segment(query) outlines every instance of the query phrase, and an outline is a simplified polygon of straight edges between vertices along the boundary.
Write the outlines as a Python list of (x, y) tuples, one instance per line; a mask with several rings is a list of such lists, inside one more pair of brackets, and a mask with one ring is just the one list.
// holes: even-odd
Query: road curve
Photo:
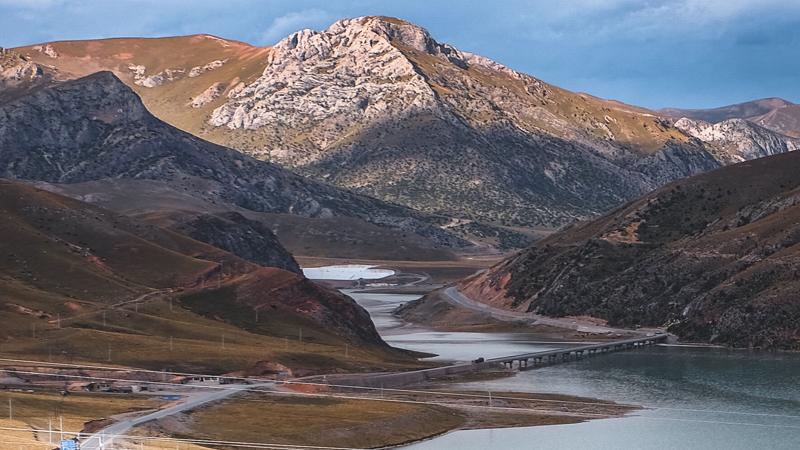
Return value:
[(644, 333), (651, 332), (654, 330), (635, 330), (609, 327), (592, 323), (587, 321), (569, 317), (558, 318), (543, 316), (531, 313), (501, 309), (484, 303), (473, 300), (461, 293), (454, 285), (441, 290), (443, 297), (452, 304), (474, 311), (486, 314), (497, 320), (512, 322), (526, 322), (530, 325), (542, 325), (588, 333), (599, 334), (622, 333)]
[(250, 389), (256, 388), (273, 387), (275, 383), (261, 383), (250, 385), (229, 385), (224, 388), (215, 388), (206, 392), (202, 392), (186, 395), (180, 403), (134, 418), (120, 421), (93, 434), (81, 441), (81, 450), (109, 450), (116, 436), (124, 435), (132, 428), (150, 421), (161, 419), (172, 415), (196, 409), (209, 403), (224, 399)]

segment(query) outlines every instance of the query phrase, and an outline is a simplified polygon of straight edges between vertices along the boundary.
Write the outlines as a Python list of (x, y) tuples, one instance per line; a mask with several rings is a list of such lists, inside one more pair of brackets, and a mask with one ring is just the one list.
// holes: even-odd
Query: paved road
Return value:
[(192, 410), (212, 402), (227, 398), (246, 390), (255, 388), (274, 387), (274, 383), (262, 383), (249, 385), (231, 385), (216, 387), (210, 390), (186, 395), (179, 403), (139, 417), (123, 420), (101, 430), (81, 441), (81, 450), (109, 450), (113, 448), (111, 445), (115, 436), (124, 435), (132, 428), (150, 421), (161, 419), (172, 415)]
[(652, 330), (637, 330), (621, 329), (598, 325), (585, 321), (573, 318), (556, 318), (543, 316), (525, 312), (512, 311), (494, 307), (484, 303), (475, 301), (466, 296), (455, 287), (448, 287), (442, 290), (443, 297), (453, 304), (471, 310), (486, 314), (497, 320), (517, 322), (527, 322), (532, 325), (545, 325), (560, 328), (575, 330), (581, 332), (601, 334), (616, 333), (646, 333), (654, 331)]

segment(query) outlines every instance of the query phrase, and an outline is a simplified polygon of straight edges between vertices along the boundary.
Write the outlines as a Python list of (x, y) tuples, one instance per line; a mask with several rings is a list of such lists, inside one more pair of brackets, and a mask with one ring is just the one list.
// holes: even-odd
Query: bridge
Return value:
[(571, 347), (553, 350), (535, 352), (512, 356), (487, 359), (481, 364), (502, 364), (505, 368), (514, 369), (514, 363), (519, 370), (524, 370), (541, 365), (549, 365), (601, 354), (631, 349), (639, 347), (653, 345), (667, 340), (668, 336), (666, 333), (658, 333), (651, 336), (639, 337), (622, 340)]
[(668, 336), (665, 332), (647, 336), (641, 336), (633, 338), (536, 352), (504, 357), (492, 358), (484, 360), (481, 358), (470, 363), (461, 363), (440, 367), (402, 372), (370, 374), (366, 375), (333, 375), (326, 378), (327, 382), (333, 384), (362, 387), (397, 387), (421, 383), (439, 378), (454, 377), (486, 370), (495, 369), (499, 366), (503, 366), (508, 369), (527, 370), (539, 366), (557, 364), (577, 360), (582, 358), (653, 345), (667, 340)]

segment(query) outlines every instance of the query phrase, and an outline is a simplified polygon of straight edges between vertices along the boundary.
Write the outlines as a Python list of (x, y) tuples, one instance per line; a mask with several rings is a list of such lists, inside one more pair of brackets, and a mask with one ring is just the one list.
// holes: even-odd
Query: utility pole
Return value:
[(106, 325), (106, 311), (104, 310), (102, 315), (103, 319), (103, 326), (105, 329)]
[(9, 420), (9, 421), (13, 421), (13, 413), (12, 400), (10, 397), (8, 401)]
[(221, 343), (223, 350), (225, 347), (225, 334), (222, 334), (221, 339)]
[(64, 440), (63, 431), (63, 416), (59, 416), (59, 422), (60, 440), (62, 441)]
[(345, 357), (348, 358), (349, 358), (349, 344), (345, 344)]
[(107, 359), (110, 363), (111, 359), (111, 347), (109, 343), (108, 348), (108, 352)]
[(170, 352), (174, 351), (173, 350), (173, 338), (174, 337), (170, 336), (169, 344)]

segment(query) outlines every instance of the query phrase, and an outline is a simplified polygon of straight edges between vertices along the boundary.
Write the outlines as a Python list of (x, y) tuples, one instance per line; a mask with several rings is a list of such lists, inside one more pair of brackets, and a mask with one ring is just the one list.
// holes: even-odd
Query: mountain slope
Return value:
[(800, 264), (800, 153), (793, 152), (738, 164), (671, 184), (594, 221), (579, 224), (536, 243), (532, 248), (461, 284), (462, 291), (473, 297), (502, 307), (551, 315), (592, 315), (623, 326), (664, 326), (684, 339), (748, 347), (800, 349), (800, 304), (797, 300)]
[(283, 163), (305, 174), (324, 178), (336, 184), (427, 211), (513, 224), (558, 225), (605, 210), (666, 180), (715, 167), (719, 164), (687, 136), (656, 117), (633, 108), (565, 91), (482, 58), (436, 42), (425, 30), (394, 18), (368, 17), (338, 21), (323, 32), (300, 31), (272, 46), (264, 74), (212, 112), (210, 136), (263, 158)]
[(134, 92), (108, 72), (102, 72), (38, 91), (0, 106), (0, 176), (58, 183), (74, 183), (103, 180), (111, 184), (120, 179), (149, 180), (166, 183), (173, 191), (191, 193), (197, 201), (228, 205), (258, 212), (289, 213), (307, 217), (351, 217), (404, 232), (417, 233), (433, 241), (432, 245), (464, 246), (466, 242), (435, 225), (448, 222), (446, 218), (426, 215), (306, 179), (269, 164), (202, 140), (172, 127), (150, 115)]
[[(398, 358), (380, 339), (366, 311), (340, 293), (320, 287), (300, 275), (279, 269), (260, 267), (211, 246), (172, 232), (87, 204), (12, 181), (0, 180), (0, 229), (4, 237), (0, 243), (0, 324), (0, 335), (5, 353), (16, 353), (28, 356), (51, 353), (84, 360), (105, 360), (106, 350), (115, 352), (115, 362), (156, 367), (162, 365), (225, 370), (247, 367), (268, 356), (289, 366), (292, 358), (309, 357), (294, 346), (282, 353), (263, 349), (282, 348), (285, 336), (294, 337), (299, 326), (305, 329), (310, 354), (328, 345), (327, 352), (348, 342), (374, 354), (369, 358)], [(240, 349), (242, 353), (233, 357), (219, 347), (220, 333), (228, 333), (228, 353)], [(177, 353), (168, 352), (163, 342), (174, 337)], [(261, 348), (257, 353), (239, 346)], [(170, 297), (185, 308), (173, 307)]]
[(768, 98), (716, 108), (706, 109), (689, 109), (667, 108), (659, 110), (661, 114), (678, 119), (686, 118), (713, 123), (721, 122), (732, 119), (744, 119), (776, 132), (789, 136), (800, 138), (800, 106), (779, 98)]

